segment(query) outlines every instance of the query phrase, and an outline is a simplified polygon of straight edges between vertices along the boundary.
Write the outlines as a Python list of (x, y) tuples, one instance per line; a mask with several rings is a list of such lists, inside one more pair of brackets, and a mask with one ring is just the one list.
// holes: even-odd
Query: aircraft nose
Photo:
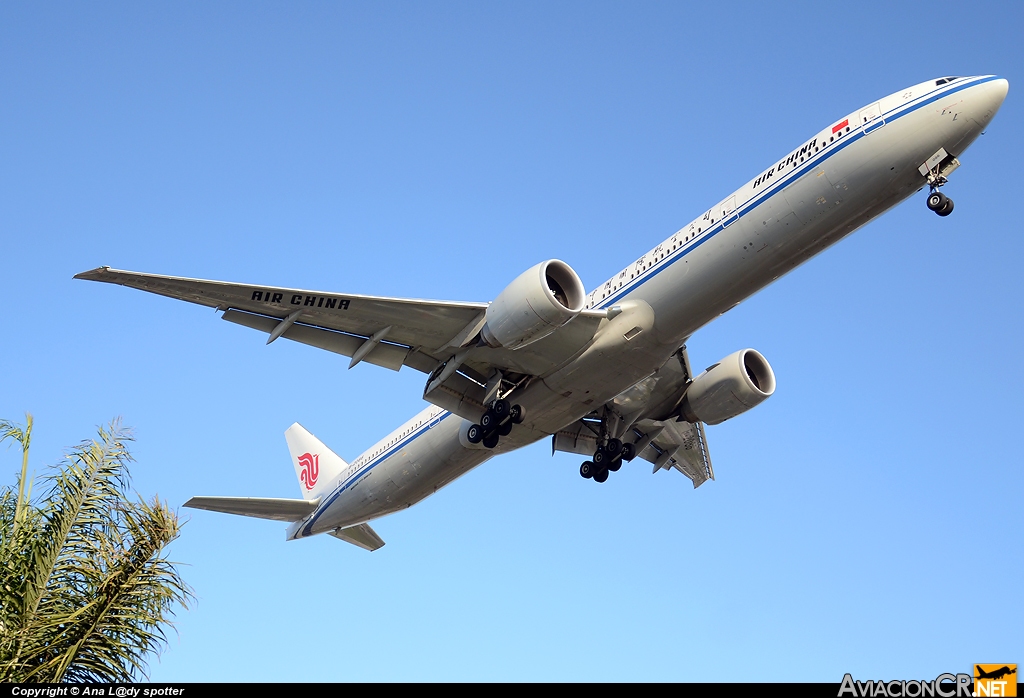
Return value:
[(1000, 78), (989, 83), (989, 94), (990, 106), (993, 111), (998, 110), (1008, 94), (1009, 83), (1006, 79)]
[(977, 102), (978, 121), (986, 125), (990, 122), (1003, 103), (1008, 92), (1009, 85), (1007, 79), (999, 78), (978, 86)]

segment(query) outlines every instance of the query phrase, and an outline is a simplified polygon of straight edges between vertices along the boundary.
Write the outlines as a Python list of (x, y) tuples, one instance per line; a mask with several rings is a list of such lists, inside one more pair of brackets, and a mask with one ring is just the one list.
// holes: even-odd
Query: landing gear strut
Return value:
[(482, 443), (487, 448), (492, 449), (496, 447), (501, 437), (509, 435), (514, 425), (522, 423), (524, 416), (523, 408), (517, 404), (511, 404), (507, 399), (496, 399), (482, 417), (480, 423), (471, 425), (467, 431), (466, 438), (472, 443)]
[[(954, 208), (953, 200), (941, 193), (938, 189), (943, 186), (948, 182), (947, 178), (940, 173), (940, 168), (943, 162), (939, 162), (935, 166), (934, 170), (930, 170), (927, 175), (927, 180), (930, 190), (926, 203), (927, 207), (938, 215), (944, 217), (950, 215)], [(952, 170), (941, 170), (947, 173)], [(953, 163), (958, 164), (954, 157)]]

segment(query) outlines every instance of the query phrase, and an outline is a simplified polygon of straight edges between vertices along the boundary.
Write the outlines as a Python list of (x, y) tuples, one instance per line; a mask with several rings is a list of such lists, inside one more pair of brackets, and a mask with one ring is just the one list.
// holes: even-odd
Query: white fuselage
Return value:
[(462, 447), (458, 434), (463, 419), (438, 407), (430, 406), (363, 454), (340, 475), (314, 514), (290, 527), (289, 538), (303, 537), (360, 523), (407, 508), (493, 456), (521, 447), (550, 435), (601, 406), (664, 365), (683, 342), (699, 328), (819, 252), (922, 188), (926, 180), (918, 168), (942, 148), (957, 158), (987, 126), (1008, 91), (1006, 80), (985, 76), (923, 83), (889, 96), (827, 127), (589, 294), (588, 308), (621, 307), (624, 311), (608, 322), (608, 331), (634, 331), (632, 339), (614, 351), (587, 351), (532, 383), (515, 398), (526, 410), (527, 419), (493, 450)]

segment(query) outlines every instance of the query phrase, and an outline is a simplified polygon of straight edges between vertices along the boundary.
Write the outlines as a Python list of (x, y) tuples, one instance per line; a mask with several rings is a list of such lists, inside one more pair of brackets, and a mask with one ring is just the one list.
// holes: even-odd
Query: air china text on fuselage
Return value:
[(282, 337), (349, 357), (349, 368), (364, 362), (395, 370), (407, 366), (425, 373), (424, 399), (432, 404), (349, 464), (296, 423), (284, 433), (304, 498), (194, 497), (185, 506), (289, 522), (289, 540), (325, 532), (370, 551), (385, 544), (367, 522), (414, 504), (495, 455), (550, 437), (553, 450), (582, 454), (581, 476), (603, 483), (625, 463), (639, 457), (658, 470), (679, 470), (697, 486), (714, 477), (704, 426), (718, 424), (755, 406), (775, 392), (775, 377), (766, 359), (754, 349), (739, 350), (695, 376), (683, 344), (703, 325), (886, 210), (928, 186), (927, 207), (943, 218), (953, 212), (953, 201), (941, 191), (967, 148), (990, 123), (1008, 92), (1008, 82), (993, 75), (932, 79), (881, 99), (835, 121), (588, 294), (574, 269), (558, 259), (542, 262), (517, 277), (490, 303), (426, 301), (278, 288), (128, 272), (101, 267), (75, 277), (132, 287), (220, 309), (223, 319), (267, 333), (269, 343)]

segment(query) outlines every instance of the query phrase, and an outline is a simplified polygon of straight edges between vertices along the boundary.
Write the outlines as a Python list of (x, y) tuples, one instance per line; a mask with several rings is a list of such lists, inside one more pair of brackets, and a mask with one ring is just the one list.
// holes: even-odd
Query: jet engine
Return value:
[(679, 410), (681, 418), (693, 423), (700, 421), (710, 425), (719, 424), (756, 406), (772, 395), (776, 386), (774, 373), (766, 359), (758, 352), (752, 349), (744, 349), (730, 355), (712, 366), (693, 380), (684, 394)]
[(519, 348), (543, 338), (576, 317), (584, 307), (586, 293), (580, 278), (570, 266), (559, 260), (548, 260), (529, 269), (509, 284), (487, 308), (481, 337), (491, 347)]

